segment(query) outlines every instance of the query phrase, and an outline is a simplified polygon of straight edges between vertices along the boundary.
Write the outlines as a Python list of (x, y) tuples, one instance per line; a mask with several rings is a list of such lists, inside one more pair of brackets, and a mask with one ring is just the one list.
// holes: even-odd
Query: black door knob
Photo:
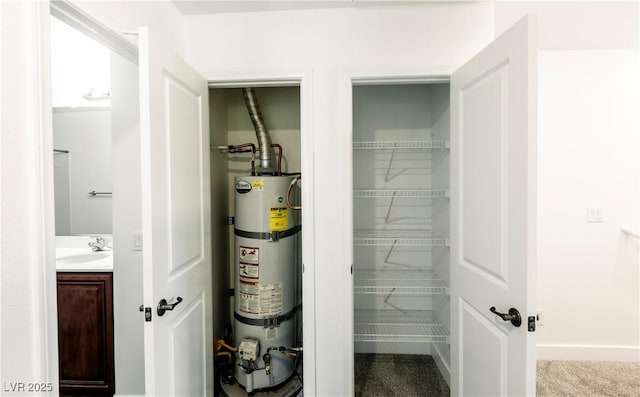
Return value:
[(166, 299), (161, 299), (158, 304), (157, 308), (157, 312), (158, 316), (163, 316), (166, 310), (167, 311), (171, 311), (175, 308), (174, 307), (181, 303), (183, 299), (181, 297), (177, 297), (175, 302), (169, 305)]
[(495, 307), (490, 307), (490, 311), (500, 317), (505, 321), (510, 321), (515, 327), (519, 327), (521, 324), (521, 318), (520, 314), (518, 310), (514, 308), (510, 308), (508, 314), (501, 313), (497, 311)]

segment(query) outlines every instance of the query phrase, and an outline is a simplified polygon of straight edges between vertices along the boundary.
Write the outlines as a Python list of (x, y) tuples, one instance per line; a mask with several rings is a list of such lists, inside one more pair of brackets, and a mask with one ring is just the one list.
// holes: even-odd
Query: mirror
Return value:
[(110, 50), (97, 42), (57, 19), (51, 18), (52, 108), (56, 235), (112, 234), (111, 127), (110, 80)]

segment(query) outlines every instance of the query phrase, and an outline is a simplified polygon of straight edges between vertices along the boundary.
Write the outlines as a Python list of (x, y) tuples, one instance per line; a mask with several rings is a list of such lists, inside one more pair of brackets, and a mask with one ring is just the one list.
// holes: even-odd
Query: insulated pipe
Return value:
[(270, 136), (265, 126), (260, 110), (255, 92), (253, 88), (242, 88), (244, 98), (250, 118), (254, 126), (257, 138), (259, 151), (259, 161), (258, 174), (265, 173), (273, 173), (274, 171), (271, 159), (272, 144)]

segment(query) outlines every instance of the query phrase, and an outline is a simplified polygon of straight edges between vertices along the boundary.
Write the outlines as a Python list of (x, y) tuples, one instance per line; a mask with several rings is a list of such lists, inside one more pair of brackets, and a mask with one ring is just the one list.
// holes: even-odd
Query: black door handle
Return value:
[(492, 306), (490, 309), (491, 312), (497, 315), (502, 318), (502, 320), (506, 321), (510, 321), (515, 327), (519, 327), (521, 324), (521, 318), (520, 314), (518, 310), (514, 308), (510, 308), (508, 314), (501, 313), (497, 312), (496, 308)]
[(158, 304), (157, 308), (157, 312), (158, 316), (163, 316), (165, 313), (165, 311), (171, 311), (175, 308), (174, 307), (181, 303), (183, 299), (181, 297), (177, 297), (175, 303), (169, 304), (168, 303), (165, 299), (161, 299)]

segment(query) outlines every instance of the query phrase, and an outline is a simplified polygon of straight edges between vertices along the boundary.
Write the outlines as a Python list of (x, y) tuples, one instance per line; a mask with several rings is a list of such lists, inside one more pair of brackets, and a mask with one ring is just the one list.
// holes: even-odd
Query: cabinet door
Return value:
[(59, 273), (57, 277), (59, 356), (60, 395), (95, 395), (112, 396), (114, 391), (113, 315), (112, 302), (112, 275), (101, 273)]
[[(144, 244), (143, 259), (143, 287), (144, 305), (151, 309), (151, 321), (145, 323), (144, 332), (145, 354), (145, 388), (147, 395), (188, 396), (213, 395), (213, 352), (211, 231), (209, 165), (208, 93), (207, 82), (179, 57), (164, 48), (163, 43), (146, 28), (140, 28), (139, 32), (142, 184), (142, 217)], [(163, 298), (169, 304), (178, 303), (172, 311), (161, 312), (156, 309)]]
[[(525, 18), (501, 36), (452, 75), (451, 96), (452, 244), (451, 332), (452, 336), (452, 394), (496, 396), (535, 395), (535, 334), (527, 330), (527, 318), (535, 315), (536, 181), (535, 121), (536, 117), (536, 60), (534, 19)], [(493, 306), (498, 312), (507, 313), (512, 309), (519, 311), (522, 323), (518, 326), (499, 317), (490, 311)]]

